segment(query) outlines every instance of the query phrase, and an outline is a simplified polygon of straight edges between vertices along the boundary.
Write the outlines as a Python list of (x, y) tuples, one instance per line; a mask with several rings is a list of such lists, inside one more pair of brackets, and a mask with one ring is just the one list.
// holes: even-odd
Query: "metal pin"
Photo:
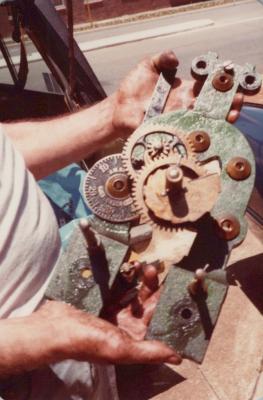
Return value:
[(188, 291), (189, 291), (191, 295), (195, 296), (199, 291), (200, 293), (200, 289), (205, 293), (207, 293), (207, 287), (205, 283), (205, 280), (207, 276), (207, 272), (206, 272), (209, 266), (209, 264), (208, 264), (203, 268), (198, 268), (195, 272), (194, 278), (192, 282), (188, 285)]
[(102, 243), (100, 238), (92, 228), (88, 220), (84, 218), (81, 218), (79, 222), (79, 226), (82, 232), (86, 242), (89, 252), (93, 252), (97, 251), (102, 250)]

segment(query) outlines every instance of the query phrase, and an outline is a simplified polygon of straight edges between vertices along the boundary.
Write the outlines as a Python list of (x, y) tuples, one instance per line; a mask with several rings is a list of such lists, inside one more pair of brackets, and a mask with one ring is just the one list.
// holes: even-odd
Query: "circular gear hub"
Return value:
[(156, 124), (148, 125), (140, 127), (127, 140), (124, 146), (122, 154), (123, 164), (127, 173), (132, 179), (136, 179), (136, 177), (142, 168), (155, 161), (174, 155), (178, 155), (182, 157), (191, 158), (195, 157), (195, 155), (191, 144), (187, 139), (186, 135), (169, 125)]
[(205, 213), (211, 211), (215, 203), (220, 191), (220, 178), (218, 174), (207, 174), (206, 170), (191, 160), (186, 159), (173, 156), (162, 160), (157, 161), (143, 168), (133, 186), (132, 194), (136, 208), (141, 215), (142, 222), (151, 222), (159, 227), (176, 227), (176, 225), (195, 221), (202, 217)]
[(84, 194), (87, 205), (95, 215), (107, 221), (114, 222), (126, 222), (137, 218), (137, 215), (133, 205), (133, 201), (130, 192), (129, 180), (122, 164), (121, 154), (115, 154), (103, 158), (96, 163), (88, 172), (84, 181)]

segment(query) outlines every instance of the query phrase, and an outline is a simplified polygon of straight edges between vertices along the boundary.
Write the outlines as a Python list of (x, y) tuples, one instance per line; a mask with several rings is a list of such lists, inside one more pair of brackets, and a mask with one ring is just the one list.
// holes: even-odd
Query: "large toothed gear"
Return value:
[(128, 138), (123, 148), (122, 155), (123, 164), (126, 171), (130, 178), (135, 179), (142, 168), (154, 161), (164, 159), (169, 156), (176, 155), (190, 159), (194, 158), (195, 156), (192, 145), (187, 138), (187, 135), (179, 130), (168, 125), (158, 124), (148, 124), (140, 127)]
[(206, 213), (211, 211), (217, 199), (220, 189), (220, 176), (216, 173), (208, 174), (204, 168), (193, 161), (185, 158), (181, 158), (177, 155), (153, 162), (142, 169), (133, 185), (132, 192), (135, 207), (143, 223), (150, 223), (161, 229), (178, 229), (179, 226), (188, 222), (194, 222), (200, 218)]

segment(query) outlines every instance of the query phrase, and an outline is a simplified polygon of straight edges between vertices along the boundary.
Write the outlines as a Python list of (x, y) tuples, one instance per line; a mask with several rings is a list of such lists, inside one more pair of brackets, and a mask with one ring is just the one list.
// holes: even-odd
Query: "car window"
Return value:
[(263, 107), (261, 106), (249, 105), (245, 105), (242, 110), (239, 118), (235, 125), (242, 131), (248, 140), (253, 150), (255, 156), (256, 162), (256, 176), (255, 187), (250, 201), (248, 210), (251, 215), (257, 220), (257, 222), (263, 225)]

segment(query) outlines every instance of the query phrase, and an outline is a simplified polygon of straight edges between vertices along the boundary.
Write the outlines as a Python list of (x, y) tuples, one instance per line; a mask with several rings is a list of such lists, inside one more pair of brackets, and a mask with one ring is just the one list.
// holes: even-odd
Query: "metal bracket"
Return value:
[(206, 80), (198, 97), (195, 103), (194, 111), (201, 113), (204, 116), (216, 119), (225, 119), (228, 114), (235, 95), (238, 89), (248, 92), (253, 92), (259, 89), (261, 85), (261, 76), (255, 70), (255, 66), (248, 64), (241, 66), (228, 61), (223, 62), (218, 59), (218, 55), (212, 51), (204, 55), (195, 58), (192, 63), (192, 72), (194, 76), (200, 79), (206, 78)]

